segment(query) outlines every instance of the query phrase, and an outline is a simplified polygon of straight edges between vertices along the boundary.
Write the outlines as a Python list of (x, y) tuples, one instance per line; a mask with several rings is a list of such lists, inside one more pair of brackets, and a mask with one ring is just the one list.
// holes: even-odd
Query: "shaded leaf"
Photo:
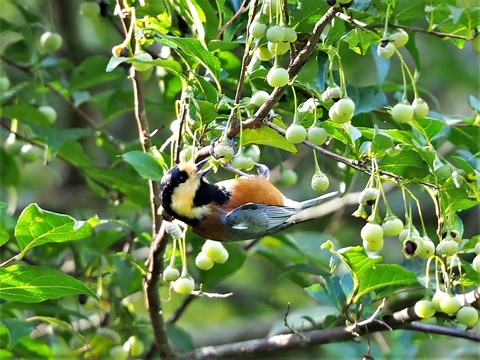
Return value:
[(284, 136), (281, 135), (274, 130), (269, 127), (265, 126), (260, 127), (255, 129), (247, 129), (243, 130), (243, 145), (245, 146), (250, 144), (265, 145), (282, 149), (293, 153), (297, 153), (297, 149), (295, 145), (287, 141)]
[(9, 339), (7, 345), (7, 349), (13, 349), (20, 339), (30, 334), (34, 327), (33, 325), (29, 323), (22, 319), (12, 318), (1, 318), (0, 322), (8, 331), (9, 335)]
[(159, 164), (151, 154), (140, 151), (131, 151), (122, 155), (122, 158), (127, 162), (132, 165), (137, 172), (145, 179), (158, 181), (162, 178), (163, 171)]

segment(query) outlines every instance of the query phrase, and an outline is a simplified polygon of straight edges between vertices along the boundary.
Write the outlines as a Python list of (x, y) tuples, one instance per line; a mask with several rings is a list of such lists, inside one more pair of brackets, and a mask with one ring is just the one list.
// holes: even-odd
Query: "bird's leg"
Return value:
[(267, 180), (269, 180), (270, 172), (269, 168), (266, 165), (258, 163), (255, 163), (254, 166), (256, 167), (258, 175), (266, 179)]

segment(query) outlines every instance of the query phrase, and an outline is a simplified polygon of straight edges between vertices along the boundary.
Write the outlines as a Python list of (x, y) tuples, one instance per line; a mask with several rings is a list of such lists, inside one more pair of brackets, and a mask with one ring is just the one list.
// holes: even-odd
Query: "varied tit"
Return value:
[(161, 198), (164, 211), (169, 215), (189, 225), (193, 232), (204, 238), (220, 241), (232, 241), (254, 239), (282, 230), (297, 223), (296, 215), (306, 209), (311, 207), (336, 194), (331, 193), (303, 202), (297, 202), (287, 198), (263, 176), (248, 175), (211, 184), (205, 180), (204, 176), (212, 167), (202, 169), (207, 160), (195, 164), (184, 162), (175, 166), (164, 175), (161, 181)]

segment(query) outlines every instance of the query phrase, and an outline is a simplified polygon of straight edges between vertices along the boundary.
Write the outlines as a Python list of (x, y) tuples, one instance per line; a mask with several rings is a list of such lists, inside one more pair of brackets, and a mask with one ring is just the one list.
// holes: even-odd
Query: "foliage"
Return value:
[[(397, 357), (410, 358), (422, 353), (434, 357), (434, 348), (425, 350), (423, 332), (453, 334), (478, 341), (478, 334), (455, 322), (455, 316), (436, 309), (436, 323), (418, 323), (413, 308), (419, 299), (430, 301), (437, 290), (459, 297), (463, 305), (478, 304), (480, 238), (476, 216), (480, 199), (480, 103), (475, 94), (474, 46), (478, 51), (480, 7), (448, 0), (422, 1), (313, 1), (303, 0), (225, 1), (187, 0), (94, 2), (49, 2), (48, 16), (37, 2), (5, 0), (0, 18), (0, 86), (1, 122), (0, 175), (2, 191), (0, 206), (0, 355), (5, 358), (114, 357), (182, 357), (191, 352), (198, 357), (243, 355), (242, 346), (234, 346), (243, 336), (234, 330), (238, 323), (246, 324), (250, 335), (261, 338), (287, 331), (316, 345), (388, 329), (375, 327), (375, 315), (393, 329), (408, 328), (419, 331), (384, 334)], [(309, 187), (312, 177), (322, 175), (321, 190), (339, 190), (339, 197), (317, 208), (323, 218), (252, 242), (208, 244), (178, 223), (163, 221), (158, 196), (160, 179), (175, 162), (209, 157), (218, 173), (212, 179), (234, 176), (223, 169), (225, 163), (248, 172), (258, 161), (272, 168), (272, 181), (294, 198), (305, 199), (315, 193)], [(365, 355), (389, 357), (388, 350), (364, 344), (348, 346), (336, 358)], [(268, 330), (260, 319), (252, 330), (252, 317), (264, 315), (283, 323)], [(194, 279), (195, 290), (176, 291), (179, 279)], [(281, 349), (267, 342), (253, 347), (254, 354)], [(233, 147), (232, 160), (219, 156), (221, 144)], [(475, 356), (475, 347), (467, 341), (461, 357)], [(331, 347), (314, 348), (319, 357), (332, 356)], [(331, 330), (328, 341), (314, 337), (321, 330)], [(394, 322), (400, 310), (410, 308), (407, 318)], [(211, 349), (197, 345), (223, 342), (228, 345)], [(321, 129), (321, 140), (304, 130)], [(402, 349), (402, 338), (406, 336), (413, 349)], [(402, 220), (397, 233), (387, 222)], [(173, 270), (173, 279), (161, 274), (166, 266)], [(213, 338), (206, 335), (205, 326), (215, 329)], [(194, 265), (199, 252), (204, 257)]]

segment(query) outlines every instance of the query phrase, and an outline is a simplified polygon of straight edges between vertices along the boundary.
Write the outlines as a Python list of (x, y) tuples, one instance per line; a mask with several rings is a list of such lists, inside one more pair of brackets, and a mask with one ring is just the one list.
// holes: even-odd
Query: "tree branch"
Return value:
[(185, 360), (222, 358), (227, 357), (260, 355), (267, 353), (276, 353), (289, 349), (348, 341), (363, 336), (377, 332), (399, 330), (411, 330), (434, 334), (453, 336), (477, 342), (480, 342), (480, 334), (474, 332), (455, 329), (442, 326), (424, 324), (418, 322), (419, 318), (415, 314), (412, 307), (385, 316), (379, 320), (374, 319), (373, 317), (352, 326), (341, 326), (319, 330), (305, 331), (300, 337), (296, 334), (282, 334), (260, 339), (251, 340), (216, 346), (210, 346), (199, 348), (193, 352), (185, 355), (181, 359)]

